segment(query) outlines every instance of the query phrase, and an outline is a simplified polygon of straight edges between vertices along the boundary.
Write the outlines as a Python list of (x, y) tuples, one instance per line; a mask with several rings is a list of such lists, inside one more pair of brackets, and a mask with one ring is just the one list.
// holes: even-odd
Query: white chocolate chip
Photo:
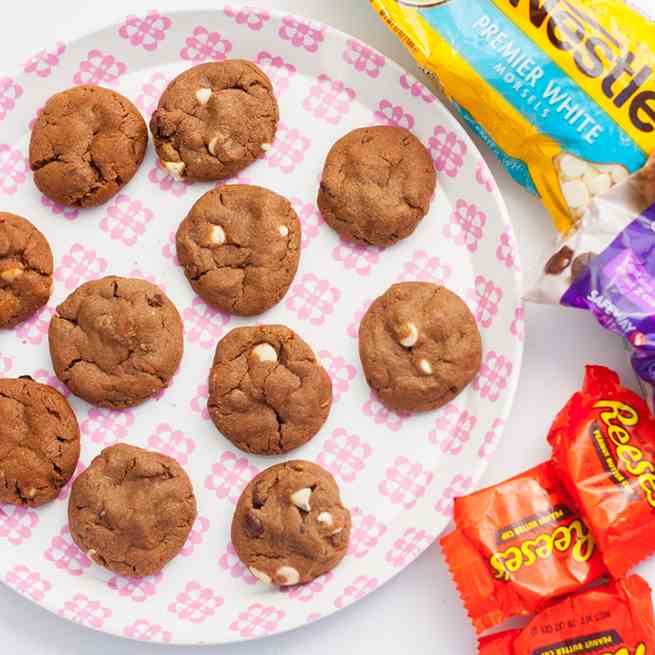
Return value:
[(626, 168), (621, 165), (616, 164), (607, 166), (607, 170), (611, 177), (614, 184), (618, 184), (627, 178), (629, 174)]
[(219, 138), (220, 137), (216, 136), (211, 139), (211, 140), (208, 145), (208, 149), (210, 153), (214, 156), (216, 156), (216, 147), (219, 142)]
[(570, 154), (566, 153), (559, 159), (559, 167), (561, 172), (564, 177), (572, 179), (578, 178), (584, 175), (588, 167), (588, 165), (582, 160)]
[(261, 148), (264, 151), (268, 151), (272, 148), (272, 144), (268, 143), (262, 143)]
[(419, 362), (419, 367), (422, 372), (428, 375), (431, 375), (433, 371), (432, 367), (429, 361), (425, 359), (421, 359)]
[(289, 228), (285, 225), (279, 225), (278, 230), (279, 234), (283, 237), (287, 237), (289, 233)]
[(19, 277), (23, 274), (23, 269), (19, 267), (15, 267), (13, 268), (7, 269), (0, 273), (0, 278), (6, 282), (10, 283), (15, 281)]
[(290, 499), (293, 504), (300, 509), (307, 512), (311, 511), (311, 507), (309, 502), (312, 492), (311, 488), (302, 488), (290, 495)]
[(86, 555), (88, 558), (93, 560), (94, 557), (97, 553), (98, 552), (94, 549), (90, 549), (86, 551)]
[(208, 88), (199, 88), (195, 94), (196, 98), (201, 105), (206, 105), (211, 97), (212, 93), (212, 89)]
[(290, 585), (294, 585), (298, 583), (300, 579), (300, 576), (298, 572), (295, 568), (288, 566), (283, 566), (278, 568), (276, 572), (276, 577), (281, 579), (282, 585), (286, 586)]
[(342, 532), (343, 528), (344, 527), (340, 527), (334, 530), (334, 531), (330, 533), (330, 536), (336, 535)]
[(226, 240), (226, 235), (224, 230), (221, 226), (217, 225), (213, 225), (210, 230), (210, 234), (209, 239), (212, 244), (217, 245), (221, 245), (225, 244)]
[(584, 208), (589, 203), (590, 199), (589, 193), (587, 187), (582, 180), (570, 180), (562, 183), (561, 187), (564, 198), (569, 207), (576, 209)]
[(610, 175), (602, 173), (598, 174), (589, 173), (582, 177), (591, 195), (599, 195), (608, 191), (612, 185), (612, 180)]
[(276, 350), (268, 343), (260, 343), (252, 349), (252, 354), (261, 362), (277, 362), (278, 358)]
[(32, 498), (36, 497), (37, 493), (37, 489), (35, 488), (30, 488), (27, 493), (26, 495), (28, 498)]
[(332, 514), (329, 512), (320, 512), (317, 517), (317, 522), (325, 525), (328, 527), (332, 527), (333, 523), (334, 523)]
[(254, 567), (248, 567), (251, 574), (260, 581), (265, 584), (270, 585), (272, 581), (270, 576)]
[(164, 166), (171, 176), (178, 180), (181, 180), (186, 166), (184, 162), (175, 162), (166, 161), (162, 162)]
[(401, 336), (399, 340), (400, 344), (405, 347), (410, 348), (414, 346), (417, 342), (418, 338), (418, 329), (414, 323), (409, 322), (402, 325), (399, 331)]

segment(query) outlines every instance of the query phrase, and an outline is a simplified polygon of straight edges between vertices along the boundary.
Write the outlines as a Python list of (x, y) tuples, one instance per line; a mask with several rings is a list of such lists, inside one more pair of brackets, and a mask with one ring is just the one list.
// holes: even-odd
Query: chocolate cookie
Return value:
[(197, 65), (180, 74), (166, 88), (151, 119), (150, 126), (157, 152), (164, 166), (177, 178), (185, 177), (197, 180), (218, 180), (234, 175), (254, 161), (274, 139), (279, 118), (279, 111), (270, 80), (262, 70), (249, 61), (235, 59)]
[(343, 506), (335, 479), (330, 473), (314, 463), (298, 460), (272, 466), (259, 474), (246, 486), (236, 506), (231, 529), (231, 539), (237, 554), (253, 575), (265, 583), (286, 586), (309, 582), (335, 567), (343, 558), (347, 550), (351, 527), (350, 512)]
[(179, 366), (183, 351), (183, 325), (175, 306), (158, 287), (144, 280), (115, 277), (106, 277), (82, 285), (59, 306), (50, 324), (49, 333), (50, 351), (56, 375), (78, 396), (96, 405), (112, 408), (121, 408), (137, 405), (166, 387)]
[(12, 328), (28, 318), (47, 302), (50, 296), (52, 285), (53, 259), (50, 247), (43, 234), (24, 218), (7, 212), (0, 212), (0, 328)]
[(390, 126), (377, 126), (353, 130), (337, 141), (328, 153), (318, 195), (318, 206), (326, 222), (344, 238), (358, 242), (378, 246), (387, 246), (410, 235), (427, 212), (436, 186), (436, 173), (429, 152), (412, 133), (402, 128)]
[(245, 185), (225, 185), (208, 192), (197, 201), (178, 229), (176, 242), (178, 257), (193, 288), (206, 302), (224, 311), (246, 316), (262, 313), (280, 301), (287, 291), (295, 275), (299, 264), (301, 231), (299, 219), (288, 200), (273, 192), (262, 187)]
[(138, 110), (128, 99), (114, 91), (96, 86), (78, 86), (56, 94), (49, 99), (36, 121), (32, 133), (29, 151), (29, 159), (35, 182), (40, 191), (54, 201), (67, 206), (90, 207), (104, 203), (118, 192), (134, 175), (143, 160), (147, 143), (147, 128)]
[(197, 514), (196, 501), (190, 479), (184, 470), (174, 459), (159, 453), (120, 443), (104, 449), (78, 477), (73, 484), (68, 507), (68, 518), (71, 535), (76, 544), (96, 563), (120, 575), (138, 577), (155, 574), (180, 552), (191, 530)]
[(359, 348), (361, 360), (368, 383), (386, 407), (399, 411), (424, 411), (438, 408), (452, 400), (471, 382), (479, 370), (481, 362), (481, 340), (475, 319), (466, 305), (456, 294), (441, 286), (423, 282), (408, 282), (392, 285), (385, 293), (374, 301), (364, 316), (359, 329)]
[(317, 360), (311, 348), (294, 332), (282, 325), (264, 325), (255, 327), (242, 327), (231, 330), (218, 344), (209, 378), (208, 411), (217, 428), (237, 447), (247, 452), (258, 454), (279, 454), (297, 448), (312, 438), (320, 429), (328, 416), (332, 399), (331, 381), (326, 371)]
[(56, 498), (73, 474), (78, 462), (80, 451), (80, 435), (76, 417), (66, 399), (55, 389), (38, 383), (29, 378), (14, 379), (0, 379), (0, 502), (33, 507), (39, 506)]

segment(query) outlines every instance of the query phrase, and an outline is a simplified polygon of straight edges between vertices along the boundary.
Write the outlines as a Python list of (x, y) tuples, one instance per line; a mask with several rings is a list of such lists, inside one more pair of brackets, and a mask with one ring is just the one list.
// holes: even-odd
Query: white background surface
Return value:
[[(474, 655), (476, 640), (441, 560), (437, 547), (433, 545), (413, 564), (365, 600), (318, 623), (267, 640), (220, 648), (221, 655), (268, 655), (272, 653), (326, 655), (345, 653)], [(601, 363), (617, 370), (631, 387), (635, 382), (619, 339), (601, 330), (587, 314), (561, 308), (527, 305), (526, 310), (526, 344), (524, 362), (514, 408), (503, 439), (482, 484), (500, 481), (547, 458), (545, 435), (555, 413), (580, 384), (585, 362)], [(122, 20), (127, 14), (143, 14), (153, 7), (164, 10), (213, 5), (205, 2), (122, 0), (61, 0), (57, 2), (40, 1), (5, 3), (0, 11), (1, 74), (12, 74), (31, 54), (59, 40), (68, 41), (94, 28)], [(131, 655), (149, 655), (166, 651), (175, 655), (207, 652), (218, 647), (198, 649), (160, 646), (126, 641), (93, 632), (60, 619), (35, 606), (4, 586), (0, 586), (0, 647), (9, 654), (68, 655), (76, 652)], [(365, 0), (248, 0), (251, 5), (288, 10), (329, 23), (364, 40), (418, 76), (415, 65), (398, 40), (380, 22)], [(495, 174), (513, 220), (520, 246), (524, 268), (537, 263), (553, 234), (549, 219), (541, 204), (512, 182), (484, 146), (480, 147)], [(655, 564), (642, 570), (655, 585)]]

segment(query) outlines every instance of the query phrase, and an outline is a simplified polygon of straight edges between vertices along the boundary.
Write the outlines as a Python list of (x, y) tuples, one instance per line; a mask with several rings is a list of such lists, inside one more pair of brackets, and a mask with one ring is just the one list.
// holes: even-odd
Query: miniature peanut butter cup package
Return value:
[(479, 643), (478, 655), (649, 655), (655, 651), (655, 621), (650, 589), (646, 581), (636, 574), (624, 579), (578, 593), (552, 604), (537, 615), (522, 629), (507, 631), (482, 638)]
[(554, 420), (547, 438), (553, 449), (552, 459), (558, 475), (581, 516), (591, 530), (608, 571), (614, 578), (619, 578), (637, 564), (655, 552), (655, 421), (646, 404), (638, 395), (622, 386), (616, 373), (602, 366), (587, 366), (582, 389), (573, 395)]
[(454, 511), (455, 530), (440, 540), (444, 556), (466, 609), (478, 634), (512, 617), (536, 612), (552, 598), (576, 591), (605, 574), (606, 570), (590, 530), (576, 512), (550, 461), (506, 481), (455, 500)]

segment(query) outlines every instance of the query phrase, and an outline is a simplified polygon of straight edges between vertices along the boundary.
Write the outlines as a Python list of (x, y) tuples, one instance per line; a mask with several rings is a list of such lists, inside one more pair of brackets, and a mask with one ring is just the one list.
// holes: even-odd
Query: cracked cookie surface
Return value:
[(279, 119), (279, 111), (270, 80), (263, 71), (252, 62), (235, 59), (196, 65), (177, 76), (166, 88), (150, 121), (150, 127), (157, 152), (164, 166), (174, 177), (208, 181), (223, 179), (235, 174), (257, 159), (274, 139)]
[(37, 188), (49, 198), (62, 205), (78, 207), (91, 207), (104, 203), (117, 193), (134, 175), (143, 160), (147, 143), (147, 127), (137, 108), (125, 97), (111, 90), (96, 86), (87, 85), (72, 88), (52, 96), (38, 116), (32, 131), (29, 153), (30, 164)]
[(224, 311), (245, 316), (260, 314), (278, 303), (286, 293), (297, 271), (300, 255), (301, 229), (299, 219), (288, 200), (265, 188), (247, 185), (225, 185), (204, 194), (194, 205), (178, 229), (176, 239), (178, 258), (193, 289), (208, 303)]
[(137, 405), (166, 387), (179, 366), (183, 351), (183, 325), (177, 309), (160, 288), (144, 280), (118, 277), (106, 277), (82, 285), (60, 305), (50, 323), (49, 334), (50, 351), (56, 375), (76, 395), (96, 405), (112, 408), (121, 408)]
[(436, 187), (436, 173), (430, 154), (422, 143), (407, 129), (391, 126), (376, 126), (352, 130), (333, 145), (326, 158), (317, 201), (323, 218), (342, 237), (359, 243), (380, 246), (388, 246), (410, 235), (428, 211), (431, 199)]
[(407, 282), (393, 285), (372, 303), (362, 320), (359, 330), (359, 346), (360, 356), (367, 382), (386, 407), (398, 411), (425, 411), (435, 409), (451, 401), (471, 382), (479, 370), (481, 361), (481, 338), (474, 316), (461, 298), (444, 287), (424, 282)]
[(342, 504), (337, 483), (330, 473), (316, 464), (300, 460), (295, 460), (273, 466), (260, 473), (247, 485), (238, 501), (232, 521), (231, 538), (237, 554), (254, 576), (263, 582), (280, 586), (306, 583), (334, 568), (346, 554), (351, 530), (351, 518), (349, 510)]
[(184, 470), (174, 459), (159, 453), (120, 443), (104, 449), (76, 479), (72, 486), (68, 510), (69, 527), (74, 541), (93, 561), (120, 575), (138, 577), (153, 575), (177, 555), (184, 545), (197, 515), (196, 501), (190, 479)]
[(254, 454), (279, 454), (295, 449), (310, 440), (321, 428), (329, 414), (332, 398), (332, 384), (327, 372), (317, 360), (311, 348), (293, 331), (282, 325), (263, 325), (254, 327), (242, 327), (231, 330), (218, 344), (209, 378), (208, 411), (218, 430), (238, 448)]
[(0, 501), (17, 505), (36, 507), (55, 499), (74, 472), (80, 455), (80, 435), (77, 420), (73, 411), (64, 397), (52, 387), (40, 384), (28, 378), (0, 379)]
[(48, 301), (51, 293), (53, 268), (53, 256), (49, 245), (43, 234), (27, 220), (19, 216), (5, 212), (0, 212), (0, 328), (12, 328), (28, 318)]

